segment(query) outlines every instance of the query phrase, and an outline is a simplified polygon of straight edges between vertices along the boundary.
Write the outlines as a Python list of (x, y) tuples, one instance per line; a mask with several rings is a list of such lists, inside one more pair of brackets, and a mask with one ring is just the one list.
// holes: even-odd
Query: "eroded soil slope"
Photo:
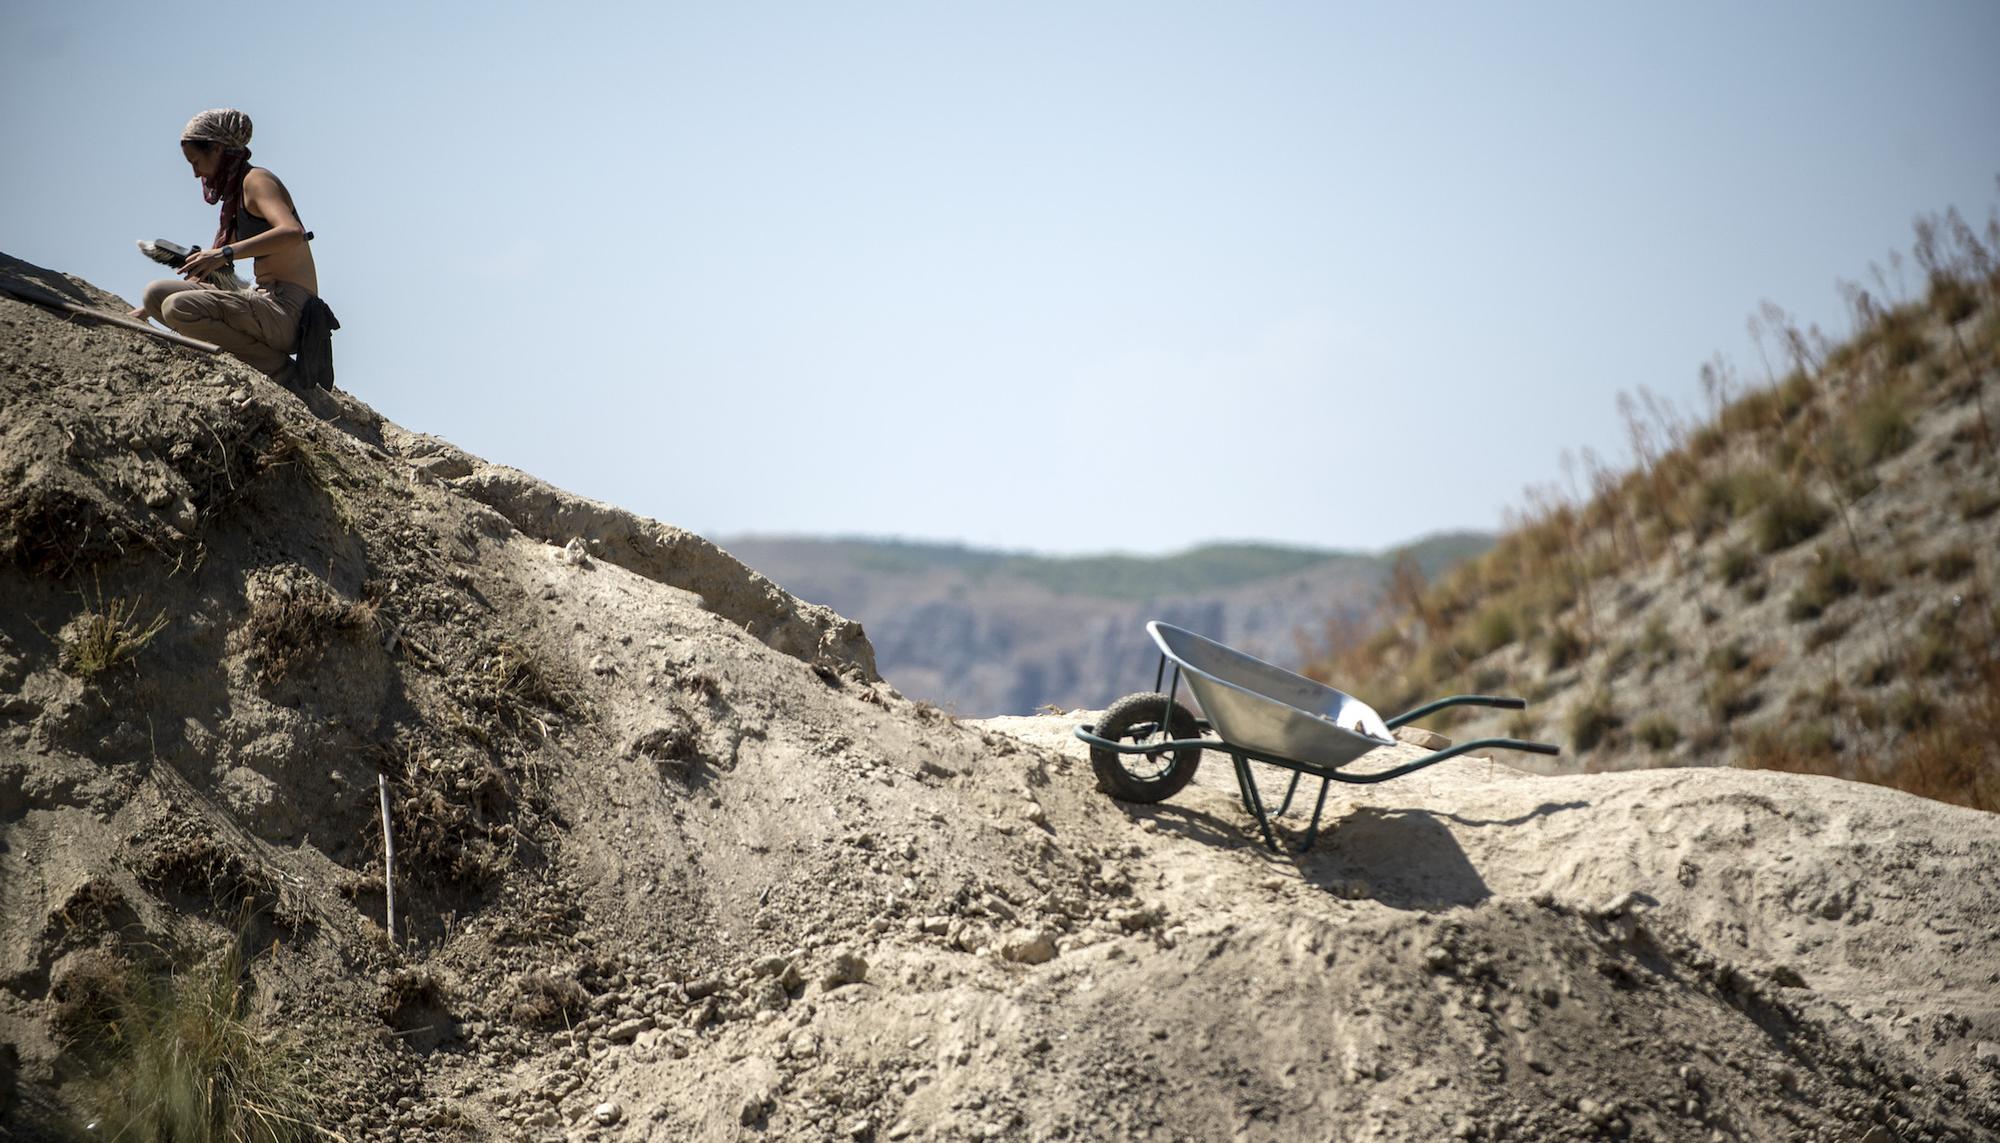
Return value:
[[(316, 1100), (299, 1108), (345, 1139), (1018, 1138), (1974, 1138), (2000, 1127), (2000, 954), (1988, 908), (2000, 885), (2000, 830), (1991, 816), (1834, 780), (1722, 771), (1541, 778), (1467, 759), (1332, 802), (1332, 832), (1304, 859), (1257, 846), (1220, 764), (1167, 806), (1125, 807), (1096, 792), (1070, 717), (958, 723), (882, 684), (858, 627), (787, 595), (698, 536), (574, 497), (387, 423), (340, 393), (302, 399), (232, 364), (0, 298), (0, 978), (0, 1133), (61, 1139), (87, 1122), (92, 1075), (117, 1063), (85, 1051), (92, 999), (119, 980), (199, 959), (244, 931), (255, 1028), (274, 1043), (309, 1043)], [(386, 933), (380, 783), (387, 781), (395, 837), (397, 927)], [(112, 307), (89, 287), (11, 262), (1, 268)], [(130, 634), (127, 649), (90, 635), (93, 617)]]

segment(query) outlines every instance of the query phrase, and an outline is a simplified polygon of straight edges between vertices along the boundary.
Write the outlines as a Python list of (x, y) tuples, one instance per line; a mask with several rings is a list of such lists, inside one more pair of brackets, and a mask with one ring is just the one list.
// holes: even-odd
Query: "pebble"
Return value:
[(1042, 964), (1054, 959), (1057, 954), (1057, 947), (1053, 938), (1044, 930), (1015, 930), (1000, 943), (999, 950), (1002, 958), (1011, 962), (1032, 965)]
[(866, 979), (868, 968), (866, 960), (851, 949), (840, 949), (835, 951), (830, 961), (821, 974), (820, 983), (824, 989), (830, 990), (862, 982)]
[(626, 1043), (632, 1041), (641, 1033), (651, 1030), (656, 1024), (651, 1016), (641, 1016), (636, 1018), (626, 1020), (608, 1029), (603, 1038), (613, 1043)]
[(624, 1114), (622, 1106), (616, 1100), (598, 1103), (592, 1112), (592, 1117), (596, 1124), (603, 1127), (614, 1126), (622, 1120)]

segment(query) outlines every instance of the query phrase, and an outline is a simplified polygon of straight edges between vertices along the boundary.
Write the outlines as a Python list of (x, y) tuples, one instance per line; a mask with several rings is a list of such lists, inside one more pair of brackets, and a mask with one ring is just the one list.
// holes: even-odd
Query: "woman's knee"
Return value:
[(215, 321), (220, 317), (212, 291), (195, 288), (169, 292), (165, 295), (157, 309), (162, 321), (172, 327), (185, 331), (184, 327), (197, 323)]
[(182, 303), (187, 295), (183, 292), (165, 294), (152, 309), (166, 325), (179, 330), (196, 319), (197, 315)]
[(174, 294), (188, 289), (188, 283), (178, 279), (162, 279), (153, 281), (146, 286), (142, 298), (142, 308), (153, 313), (161, 313), (166, 299)]

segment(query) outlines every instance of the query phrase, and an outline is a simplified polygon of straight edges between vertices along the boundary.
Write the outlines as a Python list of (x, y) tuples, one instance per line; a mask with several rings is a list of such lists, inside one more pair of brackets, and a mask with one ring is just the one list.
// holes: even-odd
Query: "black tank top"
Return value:
[(233, 222), (231, 242), (243, 242), (272, 229), (272, 224), (267, 220), (253, 215), (246, 204), (239, 209)]

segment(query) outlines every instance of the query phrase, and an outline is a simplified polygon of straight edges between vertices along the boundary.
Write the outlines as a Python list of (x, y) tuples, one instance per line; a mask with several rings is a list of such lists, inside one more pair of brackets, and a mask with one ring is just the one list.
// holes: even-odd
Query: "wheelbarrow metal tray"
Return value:
[(1396, 742), (1379, 713), (1357, 698), (1184, 629), (1158, 621), (1150, 621), (1146, 629), (1165, 656), (1186, 679), (1205, 716), (1228, 749), (1232, 747), (1311, 764), (1314, 770), (1337, 768), (1373, 750)]

